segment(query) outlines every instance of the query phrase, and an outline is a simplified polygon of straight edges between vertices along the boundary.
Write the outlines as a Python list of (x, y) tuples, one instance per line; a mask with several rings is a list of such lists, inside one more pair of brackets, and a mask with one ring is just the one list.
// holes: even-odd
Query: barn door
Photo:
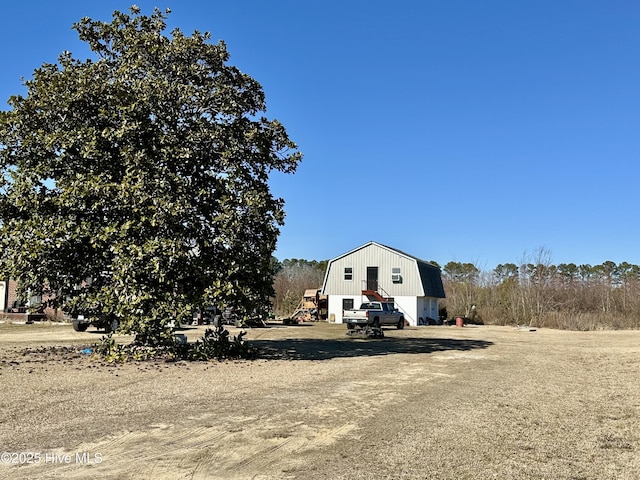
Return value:
[(371, 290), (376, 291), (378, 290), (378, 267), (367, 267), (367, 290)]

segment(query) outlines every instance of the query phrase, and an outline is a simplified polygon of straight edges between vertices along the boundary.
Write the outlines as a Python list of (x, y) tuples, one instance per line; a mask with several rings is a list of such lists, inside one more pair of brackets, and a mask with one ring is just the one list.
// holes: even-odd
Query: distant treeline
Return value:
[(483, 323), (505, 325), (520, 324), (543, 327), (578, 330), (640, 328), (640, 266), (624, 262), (617, 264), (609, 260), (599, 265), (564, 263), (555, 265), (550, 262), (548, 253), (542, 250), (533, 260), (499, 265), (489, 272), (484, 272), (471, 263), (449, 262), (442, 268), (447, 298), (442, 304), (445, 308), (448, 316), (461, 315), (474, 315)]
[[(609, 260), (598, 265), (566, 263), (552, 264), (548, 251), (541, 249), (533, 255), (517, 263), (498, 264), (492, 271), (483, 271), (473, 263), (449, 262), (441, 268), (447, 298), (440, 303), (443, 317), (465, 316), (486, 324), (507, 325), (523, 325), (578, 330), (640, 328), (640, 266), (624, 262), (617, 264)], [(276, 263), (274, 310), (280, 315), (291, 314), (301, 299), (305, 289), (318, 287), (322, 285), (328, 261), (310, 261), (302, 259), (289, 259)]]

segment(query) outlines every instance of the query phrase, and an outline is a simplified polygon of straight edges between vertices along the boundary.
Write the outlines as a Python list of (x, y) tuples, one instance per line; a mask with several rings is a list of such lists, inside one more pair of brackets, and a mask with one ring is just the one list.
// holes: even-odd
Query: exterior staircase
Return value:
[(374, 290), (362, 290), (362, 295), (367, 297), (369, 301), (379, 301), (384, 302), (389, 300), (389, 299), (383, 296), (378, 292)]

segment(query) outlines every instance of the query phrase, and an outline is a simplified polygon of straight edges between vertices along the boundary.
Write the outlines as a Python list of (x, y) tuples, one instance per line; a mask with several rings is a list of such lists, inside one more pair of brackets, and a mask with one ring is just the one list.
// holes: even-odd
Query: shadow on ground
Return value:
[(326, 360), (334, 358), (372, 356), (395, 354), (425, 354), (452, 350), (465, 351), (488, 348), (493, 342), (478, 340), (450, 339), (436, 338), (390, 338), (366, 340), (342, 339), (295, 339), (273, 340), (254, 340), (249, 343), (260, 350), (259, 358), (276, 359), (307, 360)]

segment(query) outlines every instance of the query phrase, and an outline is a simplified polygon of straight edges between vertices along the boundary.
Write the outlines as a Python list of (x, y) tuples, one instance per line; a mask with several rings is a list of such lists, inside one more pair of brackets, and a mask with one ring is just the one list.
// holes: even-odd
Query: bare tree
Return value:
[(291, 315), (299, 303), (306, 289), (319, 288), (322, 284), (324, 276), (324, 263), (320, 262), (292, 259), (292, 260), (283, 260), (282, 267), (276, 274), (274, 280), (274, 289), (275, 293), (274, 310), (277, 315)]
[(463, 315), (467, 317), (471, 315), (472, 308), (476, 305), (478, 293), (477, 288), (481, 271), (472, 263), (448, 262), (444, 268), (444, 281), (447, 294), (447, 309), (455, 315)]
[(552, 309), (555, 303), (553, 292), (553, 287), (557, 273), (557, 269), (551, 264), (551, 252), (544, 247), (539, 247), (532, 255), (524, 254), (520, 263), (519, 273), (522, 314), (527, 319), (530, 326), (541, 321), (545, 314)]

